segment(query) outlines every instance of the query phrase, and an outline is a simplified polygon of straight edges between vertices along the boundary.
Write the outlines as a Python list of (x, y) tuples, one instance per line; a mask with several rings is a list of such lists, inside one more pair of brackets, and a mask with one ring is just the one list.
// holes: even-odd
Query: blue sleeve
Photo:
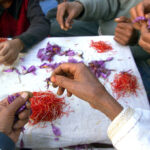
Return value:
[(15, 144), (9, 137), (4, 134), (0, 132), (0, 150), (15, 150)]

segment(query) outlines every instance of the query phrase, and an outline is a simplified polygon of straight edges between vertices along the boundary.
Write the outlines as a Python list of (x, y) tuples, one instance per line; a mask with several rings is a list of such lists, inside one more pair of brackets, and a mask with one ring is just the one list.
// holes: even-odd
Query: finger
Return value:
[(12, 134), (9, 135), (11, 136), (9, 136), (13, 141), (15, 144), (17, 142), (20, 135), (22, 129), (17, 129), (19, 130), (13, 130)]
[(4, 64), (4, 65), (9, 66), (13, 64), (16, 60), (18, 58), (11, 58), (7, 60)]
[(66, 8), (63, 3), (59, 5), (58, 5), (56, 18), (62, 30), (64, 30), (65, 26), (64, 25), (64, 20), (66, 9)]
[(70, 13), (65, 22), (65, 27), (69, 28), (68, 29), (72, 27), (71, 23), (74, 18), (74, 16), (75, 16), (73, 12), (71, 13)]
[(0, 51), (3, 49), (4, 45), (3, 43), (0, 43)]
[(55, 88), (59, 87), (54, 83), (51, 85)]
[(117, 29), (116, 27), (115, 34), (115, 35), (119, 35), (123, 37), (126, 36), (128, 36), (130, 31), (127, 31), (127, 29), (122, 29), (118, 27)]
[(61, 87), (59, 87), (57, 93), (58, 95), (62, 95), (63, 94), (65, 89)]
[(72, 96), (72, 93), (67, 90), (67, 96), (70, 97)]
[(115, 29), (119, 28), (124, 30), (124, 31), (128, 29), (132, 29), (133, 28), (132, 24), (128, 23), (119, 23), (118, 25), (117, 23), (117, 28)]
[(130, 13), (132, 20), (132, 21), (136, 19), (138, 17), (136, 9), (136, 7), (134, 7), (130, 9)]
[(143, 16), (144, 18), (144, 7), (142, 3), (139, 3), (136, 7), (137, 16)]
[(0, 56), (4, 56), (8, 53), (9, 49), (8, 48), (4, 48), (3, 45), (0, 45)]
[(142, 23), (141, 30), (141, 34), (149, 33), (149, 31), (147, 27), (147, 24), (146, 23)]
[(150, 44), (146, 42), (141, 39), (139, 41), (139, 45), (146, 51), (150, 53)]
[(51, 78), (52, 82), (53, 82), (57, 85), (64, 88), (65, 89), (66, 89), (71, 92), (73, 91), (73, 87), (75, 87), (76, 83), (77, 82), (73, 80), (63, 76), (55, 75), (57, 76), (54, 76)]
[(15, 115), (15, 113), (21, 106), (25, 104), (25, 103), (28, 99), (29, 97), (29, 93), (25, 92), (21, 93), (21, 96), (17, 97), (12, 103), (8, 105), (8, 109), (10, 113), (14, 113)]
[(11, 57), (11, 56), (8, 52), (7, 55), (3, 56), (0, 56), (0, 63), (5, 63), (9, 61), (10, 61)]
[(75, 73), (77, 69), (76, 69), (78, 65), (78, 64), (69, 63), (65, 63), (63, 64), (62, 64), (57, 68), (54, 70), (51, 77), (57, 75), (64, 75), (64, 73), (70, 73), (74, 75), (74, 73)]
[(127, 36), (123, 36), (125, 35), (123, 34), (116, 33), (115, 36), (115, 38), (120, 39), (118, 40), (122, 42), (119, 44), (126, 45), (127, 45), (130, 40), (131, 39)]
[(132, 21), (130, 19), (124, 16), (122, 16), (120, 17), (115, 19), (115, 22), (120, 23), (122, 22), (129, 23)]
[(26, 120), (19, 120), (14, 124), (13, 128), (16, 130), (21, 128), (24, 127), (25, 124), (27, 124), (29, 119), (24, 119)]
[(28, 119), (31, 113), (31, 111), (29, 110), (25, 110), (23, 111), (20, 113), (19, 113), (18, 117), (21, 121), (22, 120)]
[(122, 45), (125, 45), (125, 42), (119, 38), (117, 37), (113, 38), (115, 39), (115, 41)]

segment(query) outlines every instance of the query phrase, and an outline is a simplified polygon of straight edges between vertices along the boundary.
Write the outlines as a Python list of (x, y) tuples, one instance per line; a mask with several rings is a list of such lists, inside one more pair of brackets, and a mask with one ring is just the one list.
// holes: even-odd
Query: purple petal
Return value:
[(108, 61), (112, 61), (113, 59), (113, 57), (109, 57), (105, 60)]
[(58, 141), (59, 141), (59, 138), (58, 137), (53, 140)]
[[(18, 93), (15, 95), (9, 95), (7, 99), (9, 104), (11, 104), (16, 98), (20, 96), (20, 94)], [(26, 104), (27, 102), (19, 108), (16, 113), (17, 114), (24, 110), (26, 108)]]
[(69, 58), (68, 61), (70, 63), (78, 63), (78, 61), (77, 60), (73, 58)]
[(60, 129), (52, 124), (52, 130), (55, 136), (61, 136), (61, 132)]
[(14, 70), (14, 68), (10, 68), (10, 69), (3, 70), (3, 72), (13, 72)]
[(35, 76), (36, 67), (34, 66), (32, 66), (27, 69), (27, 73), (33, 73)]
[(48, 68), (48, 65), (50, 64), (44, 63), (38, 67), (41, 69), (46, 68)]
[(44, 55), (43, 54), (44, 48), (42, 49), (40, 49), (37, 54), (37, 57), (40, 58)]

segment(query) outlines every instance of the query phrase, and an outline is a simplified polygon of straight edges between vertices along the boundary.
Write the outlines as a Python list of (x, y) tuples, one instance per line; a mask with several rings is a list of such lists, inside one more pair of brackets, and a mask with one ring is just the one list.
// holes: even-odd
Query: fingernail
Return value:
[(21, 94), (21, 97), (25, 99), (28, 97), (28, 93), (25, 92)]
[(51, 82), (56, 82), (56, 77), (54, 76), (51, 77)]

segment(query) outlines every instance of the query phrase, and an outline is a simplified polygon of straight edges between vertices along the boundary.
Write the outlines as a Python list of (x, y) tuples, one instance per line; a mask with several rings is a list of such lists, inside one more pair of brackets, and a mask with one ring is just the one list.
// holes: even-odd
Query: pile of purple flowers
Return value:
[(42, 61), (49, 61), (49, 62), (53, 61), (53, 59), (54, 55), (59, 54), (60, 54), (61, 49), (62, 48), (57, 45), (53, 45), (48, 42), (46, 48), (43, 48), (38, 51), (37, 57)]
[(111, 74), (111, 70), (107, 69), (105, 64), (107, 64), (105, 63), (113, 60), (113, 58), (111, 57), (105, 60), (93, 61), (91, 61), (88, 65), (88, 66), (93, 73), (94, 73), (97, 78), (101, 77), (105, 79)]

